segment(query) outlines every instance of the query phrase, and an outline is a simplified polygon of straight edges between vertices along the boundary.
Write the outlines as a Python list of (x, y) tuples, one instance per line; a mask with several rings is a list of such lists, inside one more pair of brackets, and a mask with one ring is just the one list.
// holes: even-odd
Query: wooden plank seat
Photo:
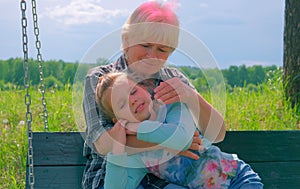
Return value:
[[(295, 189), (300, 187), (300, 131), (228, 131), (225, 140), (217, 145), (225, 152), (238, 154), (239, 157), (250, 164), (253, 168), (261, 177), (266, 188), (279, 189), (284, 188)], [(65, 189), (70, 188), (75, 189), (80, 187), (81, 180), (86, 161), (82, 154), (84, 138), (83, 133), (75, 132), (55, 132), (51, 133), (43, 132), (37, 132), (33, 134), (34, 164), (35, 188), (53, 188), (57, 189), (61, 188)], [(29, 188), (27, 180), (26, 182), (26, 188)]]

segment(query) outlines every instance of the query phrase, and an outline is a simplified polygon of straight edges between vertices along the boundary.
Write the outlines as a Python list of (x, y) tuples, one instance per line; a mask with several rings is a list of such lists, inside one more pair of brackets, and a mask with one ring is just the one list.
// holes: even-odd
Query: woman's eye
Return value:
[(147, 48), (150, 46), (147, 44), (141, 44), (142, 47)]
[(163, 52), (167, 52), (167, 50), (159, 48), (159, 51)]

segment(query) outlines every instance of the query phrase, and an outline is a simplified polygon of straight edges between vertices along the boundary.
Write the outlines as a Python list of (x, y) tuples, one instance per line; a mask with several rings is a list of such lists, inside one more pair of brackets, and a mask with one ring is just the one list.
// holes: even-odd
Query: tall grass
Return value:
[(268, 81), (256, 87), (251, 85), (247, 87), (242, 88), (240, 87), (234, 88), (232, 92), (227, 92), (227, 98), (226, 107), (227, 109), (225, 117), (226, 123), (228, 130), (291, 130), (300, 129), (299, 117), (299, 113), (297, 113), (296, 108), (292, 109), (289, 102), (285, 100), (284, 92), (284, 88), (282, 82), (282, 70), (277, 70), (267, 73), (270, 75)]
[[(225, 119), (228, 130), (287, 130), (300, 129), (299, 116), (294, 109), (290, 108), (287, 102), (283, 100), (283, 89), (280, 77), (275, 77), (275, 79), (271, 79), (266, 83), (253, 88), (248, 87), (242, 88), (235, 88), (227, 92), (226, 110)], [(0, 163), (1, 172), (0, 183), (0, 188), (25, 188), (25, 179), (27, 144), (27, 131), (24, 124), (26, 108), (24, 102), (24, 91), (15, 89), (8, 91), (0, 91), (1, 98), (0, 105), (0, 126), (1, 124), (0, 137), (1, 152)], [(49, 116), (48, 118), (50, 131), (78, 131), (74, 118), (72, 106), (72, 91), (68, 86), (63, 90), (48, 90), (46, 93), (47, 105)], [(38, 90), (32, 89), (30, 92), (32, 99), (31, 109), (33, 116), (32, 127), (34, 131), (44, 131), (44, 126), (42, 114), (43, 108)]]
[[(25, 188), (25, 176), (27, 152), (27, 129), (25, 125), (26, 105), (25, 107), (24, 96), (25, 92), (21, 90), (9, 90), (7, 91), (0, 91), (1, 100), (0, 103), (0, 143), (1, 147), (0, 168), (0, 188)], [(76, 131), (77, 129), (74, 121), (74, 117), (72, 109), (72, 91), (66, 87), (65, 90), (58, 91), (52, 90), (47, 91), (46, 96), (47, 101), (48, 117), (50, 131)], [(41, 96), (38, 90), (33, 89), (30, 91), (31, 97), (31, 111), (33, 116), (32, 127), (33, 131), (44, 131), (44, 120), (42, 116), (43, 108), (41, 101)]]
[(264, 84), (260, 86), (258, 91), (252, 91), (246, 88), (235, 88), (233, 93), (229, 93), (227, 96), (227, 103), (226, 107), (227, 109), (225, 119), (226, 117), (226, 123), (228, 130), (292, 130), (299, 129), (299, 117), (295, 109), (291, 109), (288, 102), (283, 101), (283, 96), (278, 90), (270, 88), (269, 86)]
[(1, 91), (0, 113), (1, 122), (0, 139), (1, 150), (0, 165), (1, 170), (0, 184), (0, 188), (24, 188), (24, 182), (25, 174), (24, 174), (26, 162), (26, 153), (27, 149), (26, 144), (26, 129), (23, 122), (19, 122), (24, 119), (24, 110), (22, 113), (20, 104), (23, 102), (22, 94), (23, 95), (21, 91)]

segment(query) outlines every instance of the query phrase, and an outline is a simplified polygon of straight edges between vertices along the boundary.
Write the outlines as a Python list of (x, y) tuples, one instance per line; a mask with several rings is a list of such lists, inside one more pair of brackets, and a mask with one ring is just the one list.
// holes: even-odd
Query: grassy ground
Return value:
[(227, 104), (226, 106), (227, 110), (225, 116), (228, 130), (293, 130), (300, 129), (299, 116), (295, 109), (291, 109), (288, 103), (283, 100), (283, 96), (281, 90), (271, 88), (267, 85), (262, 85), (260, 90), (256, 91), (250, 91), (245, 88), (238, 88), (234, 89), (234, 92), (227, 94)]
[[(25, 188), (25, 171), (27, 147), (27, 129), (25, 125), (25, 121), (26, 107), (24, 101), (24, 91), (16, 90), (10, 91), (0, 91), (1, 100), (0, 103), (0, 143), (1, 147), (0, 168), (0, 188)], [(47, 91), (46, 95), (47, 101), (47, 106), (49, 114), (49, 119), (48, 117), (50, 131), (76, 131), (77, 129), (74, 120), (72, 108), (72, 90), (64, 90), (62, 91)], [(37, 90), (31, 90), (31, 96), (32, 100), (31, 109), (33, 117), (32, 127), (34, 131), (44, 131), (44, 124), (42, 115), (43, 107), (41, 104), (40, 96), (41, 96)]]
[[(283, 101), (283, 91), (280, 83), (266, 83), (255, 89), (243, 88), (236, 88), (227, 93), (225, 120), (228, 130), (289, 130), (300, 129), (299, 116), (293, 109), (289, 108), (288, 103)], [(0, 132), (1, 158), (0, 156), (0, 188), (24, 188), (25, 184), (25, 173), (27, 146), (27, 129), (24, 123), (26, 108), (24, 102), (24, 90), (12, 90), (10, 91), (0, 91), (1, 100), (0, 103), (0, 123), (1, 127)], [(67, 88), (65, 90), (57, 91), (47, 91), (46, 96), (49, 115), (48, 119), (49, 123), (50, 131), (77, 131), (78, 129), (74, 120), (72, 100), (72, 91)], [(31, 90), (32, 103), (31, 108), (33, 115), (33, 119), (32, 126), (34, 131), (43, 131), (44, 126), (41, 112), (43, 108), (40, 101), (40, 93), (36, 90)]]

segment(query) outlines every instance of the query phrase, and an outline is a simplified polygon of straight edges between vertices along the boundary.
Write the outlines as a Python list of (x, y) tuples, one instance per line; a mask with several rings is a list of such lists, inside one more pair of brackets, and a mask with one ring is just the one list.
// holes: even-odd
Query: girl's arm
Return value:
[(175, 103), (170, 105), (168, 108), (167, 114), (164, 123), (157, 121), (153, 121), (147, 120), (140, 123), (137, 132), (137, 138), (144, 141), (158, 144), (161, 146), (169, 148), (180, 151), (187, 150), (191, 145), (195, 129), (193, 118), (185, 104), (179, 103)]
[[(104, 182), (104, 189), (113, 189), (117, 188), (120, 189), (125, 188), (127, 189), (136, 188), (137, 186), (145, 175), (147, 173), (143, 163), (138, 155), (127, 156), (127, 153), (125, 152), (126, 138), (126, 134), (124, 126), (126, 122), (125, 120), (119, 120), (114, 127), (111, 133), (111, 137), (115, 140), (113, 140), (112, 151), (108, 154), (107, 159), (106, 170), (106, 174)], [(116, 182), (116, 178), (119, 180)]]
[(137, 188), (137, 187), (147, 172), (147, 169), (143, 167), (145, 166), (144, 165), (139, 156), (140, 155), (135, 155), (127, 156), (127, 153), (120, 154), (114, 155), (116, 154), (109, 153), (107, 157), (106, 172), (104, 183), (104, 189), (130, 189)]

